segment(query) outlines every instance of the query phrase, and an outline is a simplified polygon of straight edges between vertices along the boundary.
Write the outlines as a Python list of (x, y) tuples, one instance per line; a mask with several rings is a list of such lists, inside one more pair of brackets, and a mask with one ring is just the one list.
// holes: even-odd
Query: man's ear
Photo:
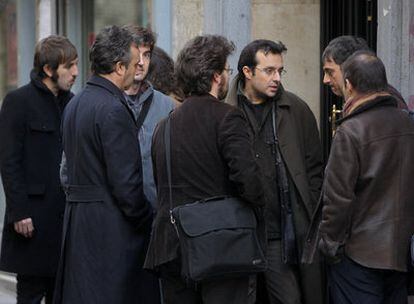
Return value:
[(351, 83), (350, 83), (348, 79), (345, 79), (344, 82), (345, 89), (346, 89), (351, 92), (352, 90), (353, 92), (353, 87)]
[(126, 67), (122, 62), (118, 61), (115, 65), (114, 71), (117, 75), (122, 76), (125, 74), (126, 68)]
[(43, 67), (43, 72), (50, 78), (51, 78), (53, 74), (53, 70), (50, 66), (49, 64), (45, 64)]
[(243, 75), (244, 73), (245, 79), (251, 80), (253, 76), (253, 72), (252, 71), (249, 67), (245, 66), (243, 66), (242, 71)]
[(217, 84), (221, 83), (221, 74), (217, 72), (214, 72), (213, 77), (213, 82), (217, 83)]

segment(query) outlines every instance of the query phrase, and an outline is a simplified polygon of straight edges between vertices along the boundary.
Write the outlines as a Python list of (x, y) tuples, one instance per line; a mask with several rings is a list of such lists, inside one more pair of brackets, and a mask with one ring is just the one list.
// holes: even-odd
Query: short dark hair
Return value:
[(274, 41), (263, 39), (259, 39), (253, 41), (247, 45), (245, 47), (242, 51), (239, 58), (238, 64), (238, 68), (239, 78), (244, 86), (245, 81), (245, 77), (243, 71), (243, 67), (246, 66), (252, 69), (256, 67), (257, 63), (256, 58), (256, 54), (260, 51), (267, 55), (268, 53), (277, 54), (282, 54), (288, 51), (286, 47), (281, 41)]
[(222, 73), (224, 70), (228, 56), (234, 51), (234, 44), (222, 36), (214, 35), (205, 35), (201, 36), (198, 36), (189, 41), (180, 52), (178, 55), (176, 65), (176, 70), (177, 80), (186, 96), (191, 95), (203, 95), (210, 92), (214, 73)]
[(117, 62), (121, 62), (127, 68), (131, 59), (130, 49), (134, 42), (133, 39), (133, 35), (127, 29), (112, 25), (113, 26), (108, 26), (101, 30), (96, 37), (96, 39), (89, 51), (89, 56), (91, 64), (91, 69), (93, 73), (106, 75), (113, 72)]
[(57, 70), (60, 64), (68, 63), (76, 59), (78, 56), (75, 46), (69, 41), (69, 39), (63, 36), (51, 35), (41, 40), (36, 44), (33, 65), (34, 70), (39, 77), (43, 79), (48, 76), (46, 74), (43, 70), (43, 66), (47, 65), (51, 68), (54, 73)]
[(149, 71), (145, 79), (150, 82), (155, 89), (167, 95), (174, 94), (178, 97), (182, 99), (183, 95), (181, 91), (178, 87), (176, 77), (174, 70), (174, 62), (172, 58), (162, 49), (156, 46), (155, 46), (153, 50), (149, 67)]
[(372, 51), (368, 45), (365, 39), (355, 36), (347, 35), (343, 35), (345, 36), (340, 36), (330, 41), (328, 45), (325, 49), (322, 55), (322, 62), (327, 62), (325, 61), (333, 60), (336, 64), (340, 65), (350, 56), (357, 51), (363, 50), (368, 51)]
[(387, 90), (388, 85), (385, 66), (381, 60), (371, 51), (362, 50), (364, 51), (357, 51), (352, 55), (341, 65), (344, 81), (347, 80), (351, 83), (355, 90), (359, 93), (373, 93)]
[(155, 35), (150, 29), (143, 27), (135, 25), (127, 25), (123, 27), (132, 33), (132, 34), (134, 38), (134, 42), (137, 46), (141, 46), (142, 45), (150, 47), (151, 52), (152, 52), (156, 42), (156, 38)]

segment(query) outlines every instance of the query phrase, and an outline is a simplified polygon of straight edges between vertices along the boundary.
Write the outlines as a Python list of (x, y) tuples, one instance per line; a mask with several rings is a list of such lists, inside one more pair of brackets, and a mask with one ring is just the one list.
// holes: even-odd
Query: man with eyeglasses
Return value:
[[(319, 197), (322, 180), (322, 154), (316, 120), (306, 103), (295, 95), (285, 90), (281, 82), (283, 76), (286, 72), (284, 68), (283, 55), (287, 50), (283, 43), (266, 40), (254, 40), (242, 50), (238, 64), (238, 74), (232, 83), (226, 102), (240, 108), (244, 113), (249, 123), (248, 131), (252, 137), (256, 160), (261, 170), (260, 180), (264, 186), (266, 206), (264, 212), (267, 231), (267, 247), (268, 271), (258, 281), (258, 303), (282, 303), (286, 304), (309, 303), (322, 303), (321, 271), (319, 261), (309, 265), (300, 264), (300, 258), (304, 241), (311, 217)], [(261, 291), (267, 290), (267, 297)]]

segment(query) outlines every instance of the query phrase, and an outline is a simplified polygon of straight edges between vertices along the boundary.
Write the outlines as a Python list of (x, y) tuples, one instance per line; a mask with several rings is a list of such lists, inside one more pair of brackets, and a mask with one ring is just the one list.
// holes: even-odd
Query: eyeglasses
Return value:
[(232, 75), (233, 73), (233, 69), (231, 68), (225, 68), (223, 69), (227, 71), (229, 75)]
[(281, 77), (285, 75), (286, 75), (287, 71), (283, 68), (278, 69), (273, 67), (269, 67), (263, 68), (255, 67), (255, 68), (264, 73), (268, 76), (272, 76), (273, 77), (277, 72)]

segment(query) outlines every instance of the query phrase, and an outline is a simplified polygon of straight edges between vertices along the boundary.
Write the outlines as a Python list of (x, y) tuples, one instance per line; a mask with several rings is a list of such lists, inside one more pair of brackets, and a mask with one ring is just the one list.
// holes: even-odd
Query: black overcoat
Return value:
[(83, 90), (73, 98), (65, 110), (62, 126), (63, 142), (66, 159), (68, 186), (66, 190), (68, 203), (65, 212), (62, 253), (57, 279), (54, 303), (116, 304), (141, 303), (137, 289), (142, 263), (143, 245), (152, 214), (151, 208), (143, 193), (141, 163), (137, 130), (132, 113), (127, 108), (122, 91), (110, 81), (102, 77), (92, 76)]
[[(56, 98), (37, 76), (32, 71), (30, 83), (6, 95), (0, 114), (0, 163), (2, 179), (6, 198), (6, 206), (1, 253), (0, 269), (5, 271), (28, 275), (51, 276), (55, 274), (59, 258), (63, 216), (65, 202), (64, 195), (59, 182), (59, 165), (62, 153), (60, 130), (61, 116), (63, 109), (73, 94), (69, 92), (60, 92)], [(32, 238), (25, 238), (14, 231), (13, 223), (28, 217), (32, 218), (35, 230)]]

